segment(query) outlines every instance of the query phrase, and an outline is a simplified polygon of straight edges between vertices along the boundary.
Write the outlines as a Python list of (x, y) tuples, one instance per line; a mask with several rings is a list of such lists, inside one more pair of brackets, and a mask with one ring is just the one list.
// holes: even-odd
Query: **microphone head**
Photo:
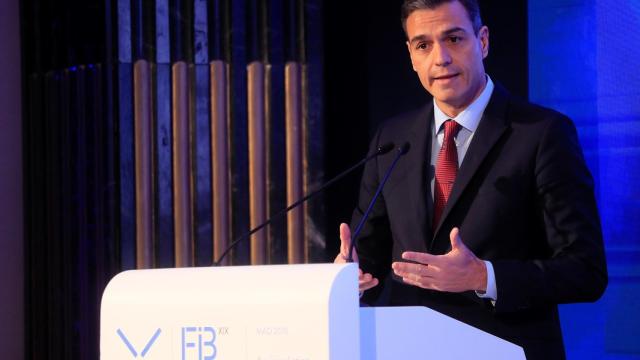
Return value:
[(399, 151), (401, 155), (405, 155), (410, 149), (410, 144), (409, 142), (405, 142), (402, 146), (398, 148), (398, 153)]
[(390, 142), (388, 143), (386, 143), (378, 147), (376, 153), (377, 155), (381, 155), (385, 154), (389, 152), (395, 147), (394, 143)]

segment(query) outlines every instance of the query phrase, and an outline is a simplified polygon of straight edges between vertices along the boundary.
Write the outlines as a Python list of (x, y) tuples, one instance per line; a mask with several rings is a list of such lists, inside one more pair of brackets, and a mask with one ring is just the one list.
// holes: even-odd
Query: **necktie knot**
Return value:
[(451, 120), (444, 121), (444, 129), (445, 132), (444, 137), (445, 141), (455, 138), (461, 127), (455, 120)]

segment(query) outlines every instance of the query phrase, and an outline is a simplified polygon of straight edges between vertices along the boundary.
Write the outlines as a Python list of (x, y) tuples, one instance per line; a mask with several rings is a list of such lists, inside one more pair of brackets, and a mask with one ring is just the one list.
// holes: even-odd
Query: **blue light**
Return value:
[(561, 306), (562, 327), (568, 359), (640, 359), (640, 304), (640, 240), (636, 234), (640, 233), (640, 70), (640, 1), (587, 0), (578, 2), (551, 0), (529, 1), (529, 80), (531, 101), (556, 109), (570, 116), (576, 124), (587, 162), (595, 179), (609, 269), (609, 287), (601, 300), (594, 304), (578, 304)]

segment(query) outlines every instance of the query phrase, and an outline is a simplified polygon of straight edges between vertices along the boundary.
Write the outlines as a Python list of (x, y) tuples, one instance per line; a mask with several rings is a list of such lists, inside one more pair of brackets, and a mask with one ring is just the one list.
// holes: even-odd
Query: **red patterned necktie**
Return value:
[(438, 226), (442, 212), (447, 202), (457, 174), (458, 166), (458, 158), (456, 145), (454, 139), (461, 127), (458, 123), (453, 120), (447, 120), (444, 124), (444, 139), (437, 158), (435, 175), (434, 196), (434, 207), (433, 226), (434, 230)]

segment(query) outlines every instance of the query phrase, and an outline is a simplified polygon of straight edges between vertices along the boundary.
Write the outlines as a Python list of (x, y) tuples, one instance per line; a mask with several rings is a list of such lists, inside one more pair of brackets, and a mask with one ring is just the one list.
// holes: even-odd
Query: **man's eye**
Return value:
[(453, 43), (457, 43), (461, 41), (462, 40), (461, 37), (455, 36), (451, 36), (450, 38), (449, 36), (449, 41)]
[(428, 44), (424, 43), (419, 43), (418, 45), (417, 43), (416, 49), (420, 50), (424, 50), (428, 48)]

